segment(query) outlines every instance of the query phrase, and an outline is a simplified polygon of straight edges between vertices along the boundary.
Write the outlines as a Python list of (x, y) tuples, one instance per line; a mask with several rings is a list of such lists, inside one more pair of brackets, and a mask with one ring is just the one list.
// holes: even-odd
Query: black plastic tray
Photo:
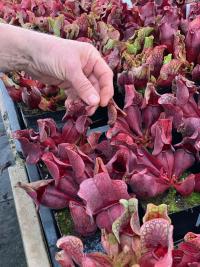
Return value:
[[(15, 109), (16, 109), (25, 128), (32, 128), (37, 131), (37, 121), (38, 119), (51, 118), (55, 120), (58, 126), (58, 127), (62, 127), (64, 123), (63, 123), (62, 119), (65, 114), (66, 111), (64, 107), (63, 108), (59, 108), (59, 110), (53, 112), (47, 111), (35, 110), (34, 114), (29, 113), (23, 104), (19, 103), (15, 104)], [(107, 109), (105, 108), (99, 108), (91, 118), (93, 122), (92, 124), (92, 128), (95, 128), (100, 127), (107, 124), (108, 117), (107, 116)]]
[[(192, 232), (200, 234), (200, 204), (198, 205), (199, 204), (196, 205), (188, 208), (188, 207), (179, 211), (171, 213), (168, 213), (169, 216), (172, 222), (173, 228), (174, 226), (173, 233), (173, 239), (175, 244), (180, 242), (188, 232)], [(146, 205), (140, 201), (143, 215), (145, 214), (145, 207)]]
[(59, 126), (63, 125), (62, 124), (62, 117), (64, 116), (65, 112), (65, 111), (64, 107), (59, 109), (59, 110), (52, 112), (48, 111), (34, 110), (36, 111), (32, 114), (29, 113), (23, 104), (19, 103), (18, 102), (15, 106), (17, 110), (20, 115), (25, 127), (28, 128), (33, 128), (35, 131), (37, 127), (37, 120), (51, 117), (52, 118), (56, 121), (58, 122)]
[(199, 205), (192, 208), (186, 209), (175, 213), (169, 214), (170, 219), (171, 218), (173, 226), (174, 226), (174, 233), (173, 231), (174, 241), (176, 242), (182, 239), (185, 235), (185, 234), (189, 232), (200, 233), (200, 205)]
[[(44, 111), (37, 109), (34, 110), (34, 112), (30, 112), (23, 103), (16, 103), (18, 104), (14, 104), (21, 121), (25, 128), (33, 128), (35, 131), (37, 128), (37, 120), (40, 119), (52, 117), (57, 123), (58, 127), (62, 127), (63, 123), (62, 119), (65, 114), (66, 111), (64, 107), (59, 107), (56, 112), (55, 110), (54, 112), (48, 111)], [(91, 128), (98, 128), (107, 125), (108, 117), (107, 108), (102, 108), (100, 107), (91, 118), (93, 123), (92, 124)], [(124, 104), (124, 93), (121, 93), (118, 88), (116, 78), (114, 81), (115, 92), (114, 90), (114, 99), (117, 104), (120, 108), (122, 108)]]
[[(5, 107), (6, 108), (11, 130), (14, 131), (27, 128), (28, 127), (37, 130), (37, 121), (38, 119), (50, 117), (54, 118), (58, 125), (58, 126), (62, 126), (62, 118), (65, 113), (61, 111), (55, 112), (43, 112), (40, 114), (35, 114), (31, 116), (24, 111), (21, 105), (16, 105), (9, 96), (6, 89), (3, 84), (0, 84), (0, 89), (2, 93)], [(46, 246), (48, 251), (52, 266), (57, 267), (61, 266), (55, 261), (55, 255), (58, 250), (56, 246), (57, 240), (61, 237), (61, 233), (58, 227), (55, 217), (54, 213), (55, 211), (45, 207), (41, 206), (39, 210), (39, 217), (46, 243)], [(85, 252), (102, 251), (100, 232), (97, 233), (89, 237), (83, 239), (85, 250)], [(98, 127), (89, 131), (97, 130), (97, 129), (103, 132), (107, 130), (107, 126), (105, 126), (107, 119), (107, 109), (99, 109), (93, 117), (93, 127)], [(43, 178), (42, 173), (38, 165), (32, 165), (25, 163), (25, 166), (29, 182), (37, 181)], [(20, 156), (23, 157), (23, 154), (20, 143), (16, 140), (15, 141), (16, 149)]]
[[(57, 250), (56, 246), (56, 242), (60, 236), (59, 232), (54, 219), (53, 213), (50, 209), (41, 206), (40, 210), (39, 211), (39, 217), (40, 221), (43, 231), (46, 243), (46, 245), (51, 261), (53, 267), (59, 267), (59, 265), (55, 260), (55, 254)], [(16, 107), (11, 99), (7, 93), (7, 91), (4, 86), (0, 80), (0, 90), (2, 94), (3, 99), (2, 100), (7, 111), (6, 116), (8, 116), (9, 121), (11, 130), (14, 131), (19, 130), (23, 128), (23, 121), (20, 117), (18, 113), (17, 115)], [(27, 164), (25, 165), (29, 180), (31, 182), (39, 180), (39, 175), (38, 170), (36, 165), (29, 165)], [(15, 143), (17, 151), (21, 154), (23, 154), (21, 148), (20, 143), (16, 140), (15, 139)]]
[[(188, 231), (193, 231), (200, 234), (200, 205), (193, 208), (174, 213), (170, 215), (172, 222), (174, 226), (174, 240), (176, 245), (181, 240)], [(39, 213), (40, 220), (43, 230), (46, 242), (46, 244), (52, 264), (52, 266), (57, 267), (59, 266), (55, 259), (55, 254), (57, 250), (56, 245), (57, 240), (61, 235), (59, 230), (57, 224), (53, 211), (47, 208), (41, 206)], [(3, 100), (7, 111), (7, 115), (9, 119), (11, 128), (13, 131), (26, 128), (25, 120), (26, 116), (23, 117), (21, 111), (19, 111), (19, 107), (15, 105), (8, 95), (6, 89), (0, 83), (0, 89), (3, 93)], [(42, 178), (41, 172), (36, 165), (25, 164), (27, 172), (30, 182), (36, 181)], [(100, 127), (101, 132), (102, 131), (106, 130), (106, 126), (103, 126), (107, 120), (106, 109), (103, 109), (104, 114), (101, 109), (93, 120), (96, 121), (95, 127)], [(97, 241), (101, 239), (97, 235), (84, 240), (88, 252), (93, 251), (94, 247), (90, 244), (100, 245)], [(38, 128), (36, 122), (39, 117), (35, 116), (28, 118), (28, 127)], [(17, 151), (21, 154), (23, 154), (19, 142), (15, 139), (16, 147)], [(144, 214), (139, 202), (139, 214), (141, 219)], [(49, 113), (47, 113), (47, 117), (49, 117)], [(61, 122), (61, 115), (59, 118)], [(54, 119), (58, 122), (56, 118)]]

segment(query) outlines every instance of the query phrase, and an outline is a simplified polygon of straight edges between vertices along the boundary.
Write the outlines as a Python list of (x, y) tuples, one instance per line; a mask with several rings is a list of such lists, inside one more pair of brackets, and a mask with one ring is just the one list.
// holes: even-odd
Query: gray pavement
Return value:
[(10, 150), (7, 137), (4, 129), (1, 117), (0, 118), (0, 267), (27, 267), (25, 259), (21, 237), (18, 223), (12, 193), (8, 174), (7, 167), (12, 163), (13, 159)]

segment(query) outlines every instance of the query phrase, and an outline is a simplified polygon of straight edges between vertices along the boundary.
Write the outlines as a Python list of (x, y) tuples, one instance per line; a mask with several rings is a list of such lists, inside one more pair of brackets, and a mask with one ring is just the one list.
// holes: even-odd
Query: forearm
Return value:
[[(21, 70), (28, 71), (32, 65), (37, 64), (35, 65), (41, 64), (42, 68), (43, 63), (51, 60), (47, 54), (52, 50), (53, 50), (54, 44), (59, 39), (60, 44), (63, 40), (54, 36), (37, 32), (32, 30), (29, 30), (14, 26), (0, 23), (0, 71), (4, 72), (17, 70)], [(65, 40), (65, 44), (69, 41), (69, 51), (71, 46), (70, 41)]]
[(31, 56), (27, 49), (28, 43), (27, 39), (28, 41), (27, 34), (29, 32), (18, 27), (16, 27), (6, 24), (1, 24), (0, 22), (0, 71), (4, 72), (18, 70), (25, 70), (31, 60)]

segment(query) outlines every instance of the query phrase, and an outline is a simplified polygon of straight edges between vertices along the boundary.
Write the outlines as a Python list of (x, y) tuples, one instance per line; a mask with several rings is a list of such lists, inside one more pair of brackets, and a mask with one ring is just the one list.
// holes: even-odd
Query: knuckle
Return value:
[(108, 68), (107, 70), (106, 70), (102, 73), (100, 78), (103, 79), (107, 77), (107, 79), (108, 77), (110, 81), (113, 77), (113, 73), (112, 70)]
[(85, 93), (83, 94), (88, 93), (89, 90), (90, 92), (91, 87), (90, 83), (87, 81), (81, 81), (79, 85), (79, 89), (80, 93)]
[(95, 48), (92, 44), (88, 43), (84, 43), (86, 48), (91, 51), (94, 51), (95, 49)]

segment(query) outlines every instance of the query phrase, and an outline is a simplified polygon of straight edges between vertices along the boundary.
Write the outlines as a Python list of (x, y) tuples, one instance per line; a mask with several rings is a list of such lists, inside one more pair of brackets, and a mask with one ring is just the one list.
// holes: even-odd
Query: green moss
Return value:
[(186, 203), (190, 206), (192, 206), (192, 207), (197, 205), (200, 204), (200, 193), (195, 192), (190, 195), (191, 196), (185, 197), (185, 199)]
[(168, 205), (169, 211), (169, 212), (173, 212), (171, 213), (179, 211), (179, 207), (176, 204), (176, 200), (175, 202), (176, 196), (176, 190), (172, 188), (171, 188), (165, 198), (165, 199), (164, 203)]
[(147, 88), (142, 87), (144, 88), (139, 88), (137, 91), (144, 96), (145, 90)]
[(168, 205), (168, 212), (171, 213), (177, 212), (182, 210), (194, 207), (200, 204), (200, 193), (193, 193), (189, 196), (187, 197), (183, 197), (179, 194), (178, 194), (174, 188), (170, 188), (168, 191), (161, 196), (159, 196), (155, 198), (151, 198), (146, 201), (142, 201), (142, 205), (145, 210), (148, 203), (152, 203), (156, 205), (162, 204), (163, 203)]
[(190, 175), (190, 172), (186, 172), (186, 171), (180, 176), (180, 180), (184, 180), (186, 177)]
[(168, 192), (164, 197), (160, 196), (159, 198), (159, 202), (161, 202), (157, 204), (159, 204), (164, 203), (168, 205), (169, 214), (170, 213), (178, 212), (180, 210), (176, 202), (176, 190), (172, 188), (168, 191)]
[(60, 211), (57, 211), (55, 214), (55, 215), (59, 229), (60, 229), (62, 235), (69, 235), (74, 234), (73, 222), (69, 211), (68, 209), (64, 209)]

